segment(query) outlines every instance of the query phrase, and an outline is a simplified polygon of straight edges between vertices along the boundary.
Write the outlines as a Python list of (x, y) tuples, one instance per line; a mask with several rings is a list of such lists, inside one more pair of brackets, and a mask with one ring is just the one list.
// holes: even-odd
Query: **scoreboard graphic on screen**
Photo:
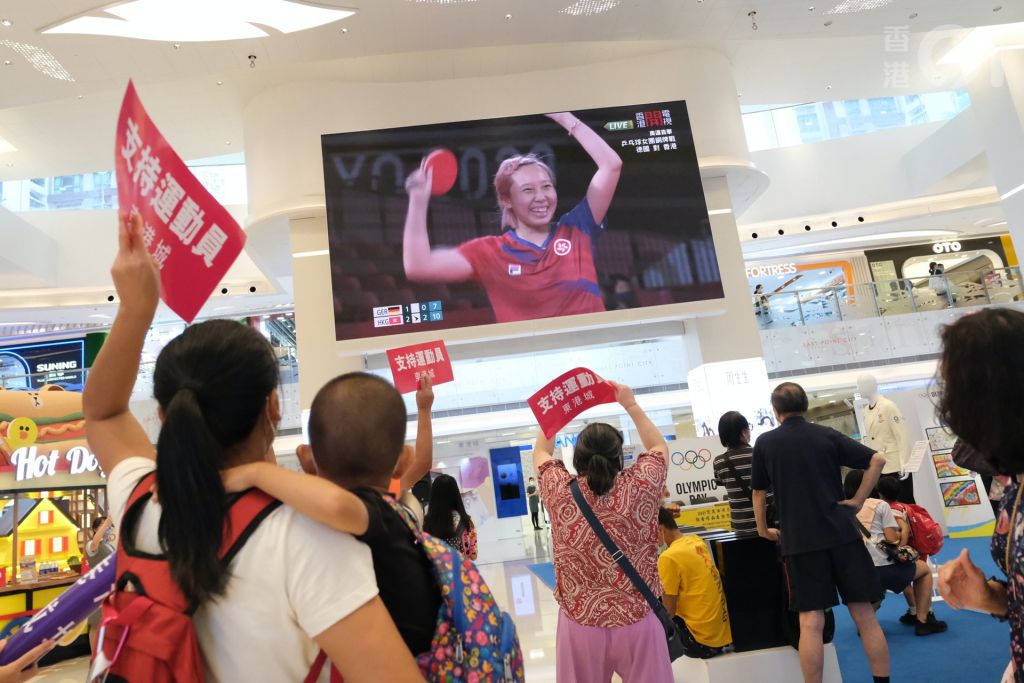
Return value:
[(391, 327), (403, 325), (414, 325), (430, 322), (440, 322), (444, 320), (443, 305), (442, 301), (432, 301), (428, 302), (416, 302), (409, 304), (398, 304), (389, 306), (375, 307), (373, 311), (374, 327)]

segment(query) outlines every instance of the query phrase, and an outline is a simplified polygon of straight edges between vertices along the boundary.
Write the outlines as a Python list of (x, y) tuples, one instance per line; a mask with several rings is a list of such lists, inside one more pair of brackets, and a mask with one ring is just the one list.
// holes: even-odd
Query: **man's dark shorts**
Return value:
[(876, 570), (882, 589), (888, 591), (895, 593), (902, 593), (907, 586), (911, 585), (915, 577), (917, 568), (915, 562), (903, 562), (877, 567)]
[(877, 602), (881, 597), (882, 591), (876, 571), (868, 551), (863, 541), (857, 540), (836, 547), (787, 556), (785, 560), (786, 575), (790, 591), (790, 609), (799, 612), (819, 611), (838, 605), (837, 590), (844, 604)]

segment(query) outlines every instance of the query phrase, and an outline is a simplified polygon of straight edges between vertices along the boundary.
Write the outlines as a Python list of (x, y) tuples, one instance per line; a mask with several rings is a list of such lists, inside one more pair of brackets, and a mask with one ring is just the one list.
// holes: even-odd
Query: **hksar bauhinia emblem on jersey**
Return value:
[(508, 264), (508, 274), (511, 276), (521, 276), (522, 272), (521, 264)]
[(563, 256), (567, 255), (571, 252), (572, 244), (570, 240), (563, 238), (558, 238), (553, 244), (554, 253), (559, 256)]

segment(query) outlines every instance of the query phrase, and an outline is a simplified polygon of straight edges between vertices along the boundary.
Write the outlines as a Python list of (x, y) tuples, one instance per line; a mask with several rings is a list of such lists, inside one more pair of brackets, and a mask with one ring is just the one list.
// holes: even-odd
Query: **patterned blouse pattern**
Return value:
[[(572, 621), (582, 625), (609, 628), (635, 624), (650, 612), (649, 605), (615, 563), (599, 541), (574, 501), (569, 485), (572, 478), (561, 461), (551, 460), (541, 465), (538, 477), (551, 520), (556, 576), (555, 599)], [(591, 491), (584, 477), (579, 479), (582, 493), (607, 531), (657, 596), (662, 596), (663, 589), (658, 572), (657, 516), (668, 467), (665, 457), (656, 451), (640, 454), (632, 467), (618, 475), (611, 491), (599, 497)]]
[[(1003, 497), (995, 532), (992, 537), (991, 548), (992, 555), (997, 565), (1007, 575), (1008, 614), (1011, 636), (1011, 652), (1013, 671), (1013, 682), (1024, 683), (1024, 505), (1020, 507), (1014, 520), (1010, 519), (1020, 484), (1014, 480), (1007, 488)], [(1009, 538), (1013, 539), (1011, 546), (1010, 566), (1006, 566), (1007, 543)]]
[(465, 526), (460, 533), (459, 526), (460, 521), (458, 512), (453, 512), (453, 525), (456, 530), (457, 538), (445, 539), (449, 544), (458, 550), (466, 557), (471, 560), (476, 560), (478, 555), (478, 541), (477, 532), (471, 519), (467, 517)]

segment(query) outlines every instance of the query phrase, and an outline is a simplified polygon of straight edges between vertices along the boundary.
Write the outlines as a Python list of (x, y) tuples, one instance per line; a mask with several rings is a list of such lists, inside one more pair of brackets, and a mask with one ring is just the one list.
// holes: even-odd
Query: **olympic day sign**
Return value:
[(714, 457), (725, 450), (716, 436), (690, 439), (678, 439), (667, 442), (670, 453), (670, 462), (667, 481), (671, 501), (677, 500), (687, 506), (707, 497), (711, 497), (721, 501), (726, 497), (726, 490), (716, 482), (713, 467)]

